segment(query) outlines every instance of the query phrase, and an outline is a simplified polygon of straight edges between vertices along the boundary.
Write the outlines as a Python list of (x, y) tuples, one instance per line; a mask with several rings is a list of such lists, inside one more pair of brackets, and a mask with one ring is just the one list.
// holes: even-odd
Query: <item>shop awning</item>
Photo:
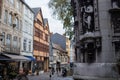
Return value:
[(7, 54), (4, 53), (2, 54), (14, 60), (29, 60), (30, 62), (30, 59), (21, 55), (19, 55)]
[(5, 56), (1, 55), (0, 56), (0, 61), (5, 60), (11, 60), (11, 59)]
[(24, 56), (30, 59), (31, 61), (35, 61), (36, 59), (32, 56)]

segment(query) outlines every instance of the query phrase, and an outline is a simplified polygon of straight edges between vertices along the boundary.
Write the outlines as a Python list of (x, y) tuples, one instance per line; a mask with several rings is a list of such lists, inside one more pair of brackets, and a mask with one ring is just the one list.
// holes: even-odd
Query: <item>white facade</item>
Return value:
[(22, 24), (23, 22), (22, 34), (21, 47), (21, 55), (29, 56), (33, 56), (33, 27), (34, 29), (33, 25), (34, 19), (34, 14), (28, 6), (24, 5), (23, 8), (24, 9), (23, 12), (23, 19)]

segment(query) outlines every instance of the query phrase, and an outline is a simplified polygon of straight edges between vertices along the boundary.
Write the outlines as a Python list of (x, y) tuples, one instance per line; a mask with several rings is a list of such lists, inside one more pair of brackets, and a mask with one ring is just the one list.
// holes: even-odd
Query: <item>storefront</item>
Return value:
[(34, 63), (36, 60), (33, 56), (24, 56), (29, 59), (31, 60), (29, 61), (27, 61), (23, 62), (23, 67), (27, 69), (30, 74), (31, 74), (31, 73), (33, 70), (32, 71)]
[(30, 60), (30, 59), (20, 55), (15, 55), (11, 54), (1, 53), (0, 58), (0, 76), (2, 76), (2, 78), (6, 80), (12, 79), (18, 74), (19, 68), (21, 67), (21, 63), (20, 65), (21, 61), (26, 61)]
[(6, 80), (8, 80), (8, 78), (11, 79), (17, 75), (18, 73), (19, 66), (19, 62), (17, 62), (8, 57), (4, 56), (5, 55), (0, 55), (0, 76)]
[(44, 70), (44, 57), (40, 56), (35, 56), (36, 59), (33, 64), (33, 73), (39, 74), (39, 72), (43, 72)]

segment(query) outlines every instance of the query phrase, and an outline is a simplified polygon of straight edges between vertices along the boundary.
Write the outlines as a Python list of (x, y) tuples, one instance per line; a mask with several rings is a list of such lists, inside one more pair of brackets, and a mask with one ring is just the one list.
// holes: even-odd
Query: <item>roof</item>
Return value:
[(46, 18), (44, 18), (44, 24), (45, 26), (48, 22), (48, 19)]
[(52, 34), (51, 37), (51, 41), (56, 44), (60, 45), (62, 48), (62, 49), (66, 50), (66, 37), (58, 33), (54, 33), (56, 34)]
[(35, 19), (39, 11), (40, 11), (40, 13), (42, 17), (43, 20), (43, 18), (42, 11), (40, 7), (35, 7), (37, 8), (32, 8), (32, 10), (34, 13), (35, 14), (34, 19)]
[(26, 0), (19, 0), (28, 7), (31, 11), (32, 12), (34, 13), (30, 6), (24, 1)]
[(37, 15), (41, 8), (32, 8), (32, 9), (35, 14), (35, 17)]
[(66, 52), (63, 48), (62, 50), (62, 48), (60, 45), (53, 43), (52, 43), (54, 49), (57, 49), (61, 51)]

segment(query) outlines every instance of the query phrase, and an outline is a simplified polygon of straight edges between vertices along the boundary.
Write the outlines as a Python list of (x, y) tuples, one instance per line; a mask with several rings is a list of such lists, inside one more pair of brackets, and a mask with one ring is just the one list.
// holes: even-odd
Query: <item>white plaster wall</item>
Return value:
[[(28, 12), (26, 12), (26, 8), (24, 4), (23, 10), (24, 8), (23, 13), (23, 19), (22, 23), (23, 23), (22, 33), (21, 46), (21, 55), (23, 55), (32, 56), (33, 54), (33, 31), (34, 25), (33, 24), (34, 20), (33, 22), (34, 16), (35, 15), (31, 12), (32, 11), (28, 9), (30, 8), (27, 8)], [(25, 52), (23, 49), (23, 42), (25, 38), (27, 40), (27, 49)], [(29, 51), (29, 43), (28, 42), (31, 41), (31, 51)], [(25, 21), (27, 21), (27, 25), (26, 22)], [(31, 14), (30, 15), (30, 13), (31, 13)]]

